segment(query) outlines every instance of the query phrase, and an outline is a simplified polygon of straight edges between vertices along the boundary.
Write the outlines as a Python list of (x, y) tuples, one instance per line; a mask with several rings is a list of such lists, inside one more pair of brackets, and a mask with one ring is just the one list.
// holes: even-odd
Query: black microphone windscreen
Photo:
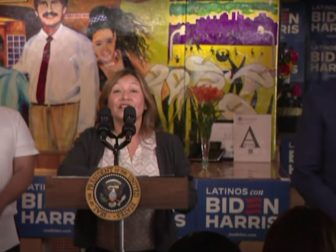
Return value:
[(99, 118), (99, 124), (97, 129), (99, 135), (105, 137), (108, 135), (112, 128), (112, 117), (110, 109), (107, 107), (105, 107), (101, 109), (98, 114)]
[(134, 107), (132, 106), (128, 106), (124, 109), (124, 113), (123, 117), (124, 123), (129, 124), (134, 124), (136, 120), (136, 111)]
[(130, 141), (132, 136), (136, 133), (136, 129), (135, 125), (136, 119), (136, 112), (135, 108), (131, 106), (127, 106), (124, 110), (123, 121), (124, 119), (124, 124), (122, 130), (122, 135), (126, 137), (127, 141)]

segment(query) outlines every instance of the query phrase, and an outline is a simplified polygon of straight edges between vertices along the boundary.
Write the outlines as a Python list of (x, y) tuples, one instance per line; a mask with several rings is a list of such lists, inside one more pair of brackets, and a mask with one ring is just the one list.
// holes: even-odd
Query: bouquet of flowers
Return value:
[(299, 56), (297, 52), (292, 48), (287, 48), (285, 47), (287, 46), (284, 45), (280, 46), (279, 55), (279, 62), (278, 67), (279, 69), (278, 76), (280, 80), (287, 80), (290, 76), (292, 74), (297, 72), (297, 67)]
[(215, 86), (204, 84), (206, 85), (201, 85), (192, 87), (191, 91), (194, 97), (193, 102), (195, 108), (196, 116), (201, 143), (202, 159), (202, 171), (207, 171), (208, 165), (209, 154), (210, 146), (210, 138), (212, 126), (214, 122), (220, 117), (221, 113), (217, 108), (218, 103), (224, 95), (224, 91)]
[(209, 85), (203, 85), (199, 86), (195, 86), (190, 89), (194, 97), (194, 105), (196, 113), (196, 119), (198, 124), (201, 140), (202, 138), (209, 139), (210, 137), (212, 125), (220, 116), (222, 112), (217, 109), (218, 102), (222, 99), (224, 94), (223, 90), (221, 90), (217, 87)]
[(290, 82), (290, 78), (292, 74), (296, 73), (298, 71), (297, 67), (299, 56), (297, 52), (291, 47), (287, 48), (286, 43), (280, 44), (279, 51), (278, 74), (278, 108), (286, 108), (285, 110), (278, 110), (278, 115), (284, 115), (288, 114), (287, 108), (294, 107), (297, 107), (300, 102), (300, 97), (301, 93), (299, 84), (295, 84)]

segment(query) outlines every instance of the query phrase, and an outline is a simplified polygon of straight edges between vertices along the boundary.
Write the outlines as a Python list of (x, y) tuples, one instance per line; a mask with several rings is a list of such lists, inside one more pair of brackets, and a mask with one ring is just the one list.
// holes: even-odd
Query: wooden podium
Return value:
[[(188, 209), (190, 205), (189, 202), (189, 183), (191, 183), (187, 177), (138, 177), (141, 190), (141, 199), (138, 207), (157, 209)], [(57, 176), (46, 178), (46, 208), (60, 208), (64, 209), (68, 208), (77, 209), (90, 209), (86, 202), (85, 193), (85, 187), (89, 177), (83, 177), (71, 176), (67, 177)], [(118, 251), (120, 247), (119, 239), (114, 237), (120, 237), (120, 221), (107, 221), (98, 218), (97, 235), (97, 246), (112, 251)]]

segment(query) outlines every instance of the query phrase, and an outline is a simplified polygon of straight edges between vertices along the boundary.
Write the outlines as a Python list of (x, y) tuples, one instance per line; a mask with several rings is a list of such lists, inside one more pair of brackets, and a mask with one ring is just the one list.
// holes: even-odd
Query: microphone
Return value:
[(135, 124), (136, 118), (136, 112), (135, 108), (131, 106), (127, 106), (124, 110), (123, 120), (124, 122), (121, 135), (124, 136), (125, 136), (127, 142), (130, 142), (132, 137), (136, 132)]
[(112, 117), (110, 109), (107, 107), (105, 107), (101, 109), (98, 114), (99, 120), (99, 124), (97, 128), (98, 135), (100, 136), (100, 139), (104, 139), (105, 140), (107, 136), (108, 136), (111, 134), (112, 124)]

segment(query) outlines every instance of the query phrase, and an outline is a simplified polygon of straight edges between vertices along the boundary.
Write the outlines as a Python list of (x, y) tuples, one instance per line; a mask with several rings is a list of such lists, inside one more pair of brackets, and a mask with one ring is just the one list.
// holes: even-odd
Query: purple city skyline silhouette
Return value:
[[(266, 13), (261, 13), (253, 19), (246, 17), (238, 12), (233, 12), (230, 19), (228, 13), (221, 14), (219, 18), (215, 16), (199, 17), (194, 25), (188, 22), (169, 26), (169, 37), (171, 42), (170, 47), (173, 44), (186, 44), (209, 45), (277, 45), (278, 24), (272, 20), (272, 18), (268, 17)], [(184, 25), (186, 29), (182, 29)], [(184, 30), (186, 32), (180, 32)]]

